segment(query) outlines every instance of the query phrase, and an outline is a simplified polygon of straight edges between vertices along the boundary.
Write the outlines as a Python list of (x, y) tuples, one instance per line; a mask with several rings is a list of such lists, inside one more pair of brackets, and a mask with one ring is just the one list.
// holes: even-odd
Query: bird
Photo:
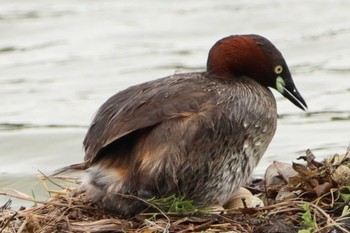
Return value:
[(206, 70), (201, 72), (179, 73), (132, 86), (117, 93), (111, 97), (98, 109), (83, 141), (85, 155), (83, 163), (71, 165), (61, 170), (83, 170), (85, 175), (81, 183), (81, 189), (92, 202), (98, 203), (109, 212), (122, 217), (132, 217), (145, 210), (147, 206), (143, 200), (155, 197), (165, 197), (176, 194), (199, 205), (223, 205), (237, 189), (246, 183), (265, 152), (276, 131), (277, 119), (276, 101), (270, 88), (276, 90), (300, 109), (307, 110), (307, 105), (295, 85), (287, 64), (280, 51), (265, 37), (254, 34), (241, 34), (224, 37), (214, 44), (208, 54)]

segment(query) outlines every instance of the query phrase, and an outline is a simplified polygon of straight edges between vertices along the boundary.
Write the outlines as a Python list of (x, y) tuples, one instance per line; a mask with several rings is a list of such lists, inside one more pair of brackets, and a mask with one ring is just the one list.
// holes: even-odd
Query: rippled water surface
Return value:
[[(126, 0), (112, 1), (103, 0), (95, 1), (70, 0), (62, 1), (32, 0), (0, 0), (0, 188), (12, 188), (44, 198), (46, 194), (37, 178), (38, 170), (48, 173), (62, 166), (81, 161), (83, 157), (81, 142), (94, 113), (109, 96), (131, 85), (154, 79), (178, 72), (204, 71), (208, 51), (215, 41), (230, 34), (254, 33), (266, 36), (281, 50), (290, 67), (296, 84), (309, 106), (309, 111), (303, 112), (275, 92), (278, 104), (279, 119), (277, 132), (267, 152), (254, 173), (260, 176), (272, 160), (290, 161), (301, 155), (310, 147), (318, 157), (345, 152), (350, 140), (350, 1), (322, 1), (266, 1), (204, 1), (190, 0), (170, 1), (154, 0), (130, 1)], [(7, 198), (0, 197), (0, 207)], [(23, 203), (15, 200), (15, 206)]]

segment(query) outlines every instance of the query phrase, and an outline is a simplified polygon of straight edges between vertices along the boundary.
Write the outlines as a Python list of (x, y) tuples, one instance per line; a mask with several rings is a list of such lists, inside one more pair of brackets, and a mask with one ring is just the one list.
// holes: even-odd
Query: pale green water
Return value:
[[(221, 1), (170, 1), (155, 0), (131, 2), (127, 0), (113, 1), (92, 1), (0, 0), (0, 9), (0, 188), (14, 188), (29, 194), (34, 190), (36, 197), (46, 198), (36, 177), (38, 170), (48, 173), (59, 167), (81, 161), (83, 154), (81, 143), (94, 112), (112, 94), (133, 84), (161, 77), (177, 72), (185, 72), (204, 69), (209, 48), (219, 39), (230, 34), (254, 33), (266, 36), (281, 50), (291, 69), (297, 86), (309, 106), (309, 111), (304, 113), (277, 94), (279, 118), (277, 133), (266, 154), (255, 172), (260, 176), (272, 160), (292, 161), (310, 147), (319, 158), (334, 153), (344, 153), (350, 141), (350, 24), (350, 1), (291, 1), (247, 1), (243, 3), (229, 0)], [(0, 197), (0, 207), (7, 198)], [(15, 201), (14, 206), (19, 206), (23, 202)]]

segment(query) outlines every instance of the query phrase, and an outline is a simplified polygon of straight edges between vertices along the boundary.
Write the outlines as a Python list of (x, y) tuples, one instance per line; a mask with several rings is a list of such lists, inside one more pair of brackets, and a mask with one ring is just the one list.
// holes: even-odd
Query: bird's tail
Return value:
[(71, 173), (75, 173), (77, 172), (86, 170), (88, 166), (87, 165), (84, 161), (83, 163), (73, 164), (59, 169), (53, 172), (54, 173), (50, 175), (51, 177), (63, 174)]

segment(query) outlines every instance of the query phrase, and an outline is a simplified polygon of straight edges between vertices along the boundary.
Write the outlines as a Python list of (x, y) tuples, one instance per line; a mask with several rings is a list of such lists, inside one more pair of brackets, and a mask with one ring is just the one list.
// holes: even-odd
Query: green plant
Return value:
[(302, 222), (306, 229), (299, 230), (298, 233), (309, 233), (313, 232), (316, 228), (316, 223), (311, 213), (311, 209), (309, 204), (307, 203), (306, 203), (301, 206), (305, 212), (301, 215)]
[(343, 201), (346, 201), (350, 199), (350, 192), (349, 194), (350, 190), (350, 186), (345, 186), (341, 187), (341, 188), (339, 192), (340, 193), (340, 197), (341, 197)]
[(147, 201), (150, 203), (156, 206), (162, 210), (166, 212), (179, 213), (193, 213), (197, 212), (200, 207), (193, 204), (194, 203), (190, 200), (186, 200), (182, 197), (179, 197), (175, 195), (171, 195), (171, 196), (163, 198), (153, 198)]

